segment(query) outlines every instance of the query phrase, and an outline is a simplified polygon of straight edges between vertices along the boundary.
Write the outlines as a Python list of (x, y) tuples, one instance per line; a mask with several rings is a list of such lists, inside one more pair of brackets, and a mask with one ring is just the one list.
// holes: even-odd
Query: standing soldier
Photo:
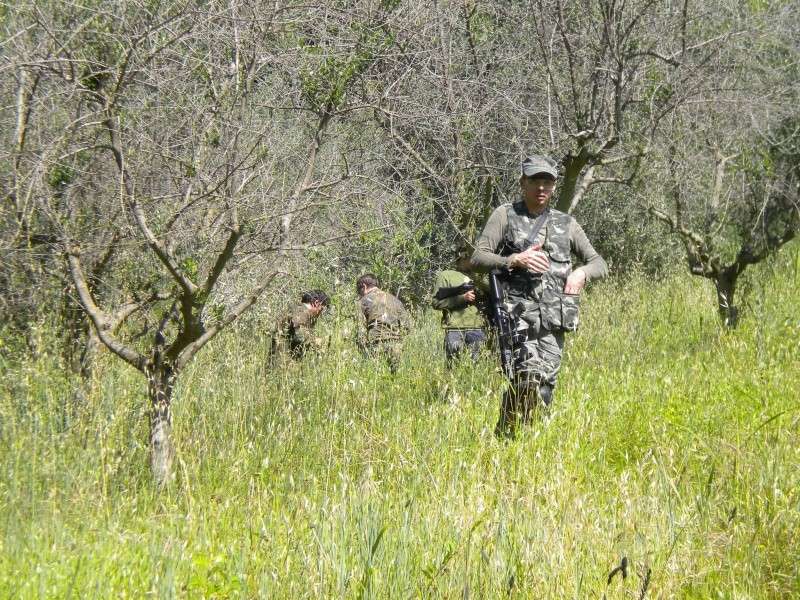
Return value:
[(402, 337), (410, 327), (410, 317), (400, 300), (391, 294), (378, 288), (378, 282), (375, 275), (368, 273), (359, 277), (356, 283), (356, 290), (359, 298), (358, 302), (359, 308), (365, 319), (366, 331), (366, 339), (360, 341), (360, 345), (368, 355), (381, 355), (387, 360), (390, 370), (394, 375), (399, 364)]
[(301, 359), (309, 348), (321, 346), (318, 339), (314, 337), (313, 332), (317, 319), (330, 304), (327, 294), (320, 290), (311, 290), (302, 294), (301, 303), (293, 308), (279, 320), (273, 332), (270, 353), (270, 363), (274, 364), (279, 356), (289, 356), (295, 359)]
[(442, 312), (442, 325), (444, 329), (444, 347), (448, 368), (452, 366), (453, 361), (463, 350), (468, 349), (473, 360), (477, 360), (480, 350), (486, 339), (483, 316), (476, 303), (476, 285), (467, 273), (471, 272), (471, 262), (468, 256), (462, 256), (456, 263), (456, 270), (445, 270), (438, 273), (431, 307)]
[[(504, 394), (495, 433), (500, 436), (513, 435), (518, 418), (528, 421), (531, 408), (538, 403), (550, 406), (562, 358), (565, 331), (574, 331), (577, 326), (579, 295), (587, 282), (607, 276), (608, 268), (604, 260), (594, 249), (580, 226), (571, 216), (548, 207), (557, 179), (556, 165), (549, 157), (534, 155), (524, 160), (520, 179), (521, 197), (519, 201), (502, 205), (491, 214), (477, 242), (472, 261), (481, 270), (500, 270), (506, 297), (504, 309), (513, 321), (513, 375), (510, 387)], [(584, 265), (572, 270), (571, 253), (576, 254)]]

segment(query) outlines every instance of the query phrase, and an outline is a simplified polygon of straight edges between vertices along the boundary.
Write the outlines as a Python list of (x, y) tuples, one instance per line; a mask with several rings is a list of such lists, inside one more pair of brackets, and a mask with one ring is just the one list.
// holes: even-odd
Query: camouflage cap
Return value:
[(556, 178), (558, 177), (557, 167), (554, 161), (548, 157), (543, 155), (530, 155), (523, 161), (521, 166), (522, 174), (528, 177), (532, 177), (538, 174), (546, 174)]

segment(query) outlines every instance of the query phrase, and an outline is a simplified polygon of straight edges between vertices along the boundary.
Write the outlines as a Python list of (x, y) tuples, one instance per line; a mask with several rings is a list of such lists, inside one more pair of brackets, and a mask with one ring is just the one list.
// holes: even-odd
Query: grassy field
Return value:
[[(147, 469), (145, 381), (131, 369), (105, 356), (82, 402), (54, 356), (2, 364), (0, 407), (0, 598), (501, 598), (784, 598), (800, 596), (800, 250), (786, 248), (774, 266), (752, 270), (744, 318), (737, 332), (725, 332), (717, 325), (710, 284), (684, 275), (656, 283), (643, 278), (597, 286), (586, 296), (582, 330), (570, 338), (552, 419), (533, 423), (515, 442), (503, 443), (493, 437), (502, 380), (491, 359), (445, 371), (435, 315), (420, 317), (395, 379), (381, 364), (361, 362), (344, 324), (337, 324), (329, 353), (279, 373), (265, 372), (262, 338), (242, 331), (217, 340), (181, 378), (175, 402), (175, 435), (180, 459), (175, 487), (159, 495), (152, 490)], [(607, 577), (626, 556), (628, 577)]]

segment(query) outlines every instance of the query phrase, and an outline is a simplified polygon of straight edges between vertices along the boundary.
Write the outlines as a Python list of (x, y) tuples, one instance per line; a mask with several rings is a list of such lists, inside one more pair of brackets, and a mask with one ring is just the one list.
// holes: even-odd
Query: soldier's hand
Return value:
[(565, 284), (564, 293), (576, 295), (580, 293), (585, 285), (586, 281), (586, 273), (581, 269), (577, 269), (569, 275)]
[(541, 250), (541, 244), (535, 244), (523, 252), (513, 255), (509, 262), (509, 267), (514, 268), (523, 268), (535, 273), (543, 273), (548, 271), (550, 262), (547, 254)]
[(476, 297), (474, 289), (466, 292), (463, 295), (464, 301), (468, 304), (473, 304), (475, 301)]

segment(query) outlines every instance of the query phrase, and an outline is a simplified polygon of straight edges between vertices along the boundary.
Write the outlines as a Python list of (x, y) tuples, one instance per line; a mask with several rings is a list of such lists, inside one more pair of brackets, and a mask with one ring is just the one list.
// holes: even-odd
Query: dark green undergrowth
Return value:
[[(160, 495), (152, 489), (147, 468), (147, 419), (144, 379), (117, 361), (104, 355), (87, 389), (66, 374), (55, 355), (28, 360), (3, 352), (0, 402), (0, 598), (132, 597), (229, 598), (431, 598), (435, 597), (784, 598), (800, 594), (800, 487), (800, 310), (800, 253), (790, 246), (772, 266), (748, 271), (749, 290), (741, 326), (730, 333), (718, 325), (708, 282), (677, 276), (656, 282), (644, 277), (600, 284), (585, 297), (582, 329), (569, 340), (552, 418), (534, 422), (515, 442), (501, 443), (492, 436), (503, 381), (491, 357), (446, 372), (441, 354), (441, 335), (433, 314), (420, 315), (395, 378), (380, 363), (364, 362), (350, 341), (352, 324), (325, 317), (331, 340), (328, 352), (277, 372), (264, 369), (266, 347), (259, 332), (235, 330), (215, 341), (181, 377), (174, 402), (174, 430), (179, 456), (175, 486)], [(626, 556), (629, 577), (607, 576)]]

